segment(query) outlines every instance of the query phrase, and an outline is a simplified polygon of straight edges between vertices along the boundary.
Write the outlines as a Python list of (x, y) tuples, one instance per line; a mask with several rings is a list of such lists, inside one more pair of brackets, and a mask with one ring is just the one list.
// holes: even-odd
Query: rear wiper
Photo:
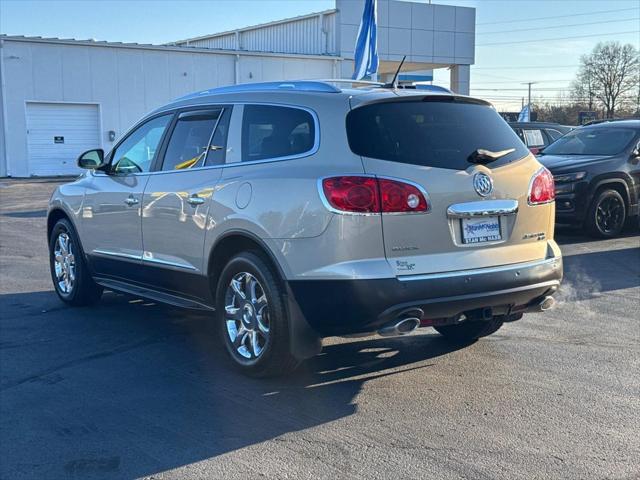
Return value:
[(476, 149), (468, 158), (469, 163), (484, 164), (489, 163), (497, 160), (515, 151), (515, 147), (510, 149), (502, 150), (503, 151), (494, 152), (489, 150), (481, 149)]

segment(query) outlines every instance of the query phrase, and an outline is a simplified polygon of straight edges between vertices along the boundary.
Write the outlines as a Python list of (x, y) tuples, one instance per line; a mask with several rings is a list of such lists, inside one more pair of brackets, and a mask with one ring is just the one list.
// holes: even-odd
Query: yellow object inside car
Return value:
[(178, 164), (175, 167), (176, 170), (181, 169), (187, 169), (192, 167), (199, 162), (200, 159), (202, 158), (203, 154), (201, 154), (197, 156), (185, 161)]

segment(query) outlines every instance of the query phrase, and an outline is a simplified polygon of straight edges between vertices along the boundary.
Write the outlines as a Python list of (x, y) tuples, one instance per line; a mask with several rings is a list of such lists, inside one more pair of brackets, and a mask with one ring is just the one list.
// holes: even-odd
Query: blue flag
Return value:
[(530, 120), (530, 107), (528, 104), (524, 106), (519, 114), (517, 122), (529, 122)]
[(376, 73), (378, 69), (377, 36), (377, 0), (365, 0), (364, 10), (356, 41), (355, 52), (355, 64), (352, 79), (358, 80), (368, 75)]

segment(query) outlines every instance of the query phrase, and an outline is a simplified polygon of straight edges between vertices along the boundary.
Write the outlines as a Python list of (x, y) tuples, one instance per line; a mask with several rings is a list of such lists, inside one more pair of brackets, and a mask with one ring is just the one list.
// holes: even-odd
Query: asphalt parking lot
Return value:
[(565, 257), (565, 280), (557, 309), (543, 314), (533, 314), (466, 348), (454, 349), (430, 328), (405, 338), (331, 339), (322, 352), (287, 379), (251, 380), (231, 371), (217, 342), (209, 334), (208, 317), (109, 292), (98, 307), (67, 309), (55, 296), (49, 279), (45, 233), (46, 202), (56, 183), (0, 180), (0, 479), (129, 478), (316, 478), (567, 479), (640, 479), (640, 238), (636, 230), (617, 240), (595, 241), (568, 230), (557, 235)]

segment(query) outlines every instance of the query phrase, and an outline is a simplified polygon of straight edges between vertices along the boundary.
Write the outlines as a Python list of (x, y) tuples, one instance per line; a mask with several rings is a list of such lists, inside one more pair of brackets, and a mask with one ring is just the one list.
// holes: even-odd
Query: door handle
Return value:
[(129, 196), (125, 201), (125, 203), (129, 206), (137, 205), (139, 202), (140, 201), (136, 198), (132, 196)]
[(196, 194), (193, 194), (187, 198), (187, 201), (190, 205), (195, 206), (204, 204), (205, 200), (205, 199), (200, 197)]

